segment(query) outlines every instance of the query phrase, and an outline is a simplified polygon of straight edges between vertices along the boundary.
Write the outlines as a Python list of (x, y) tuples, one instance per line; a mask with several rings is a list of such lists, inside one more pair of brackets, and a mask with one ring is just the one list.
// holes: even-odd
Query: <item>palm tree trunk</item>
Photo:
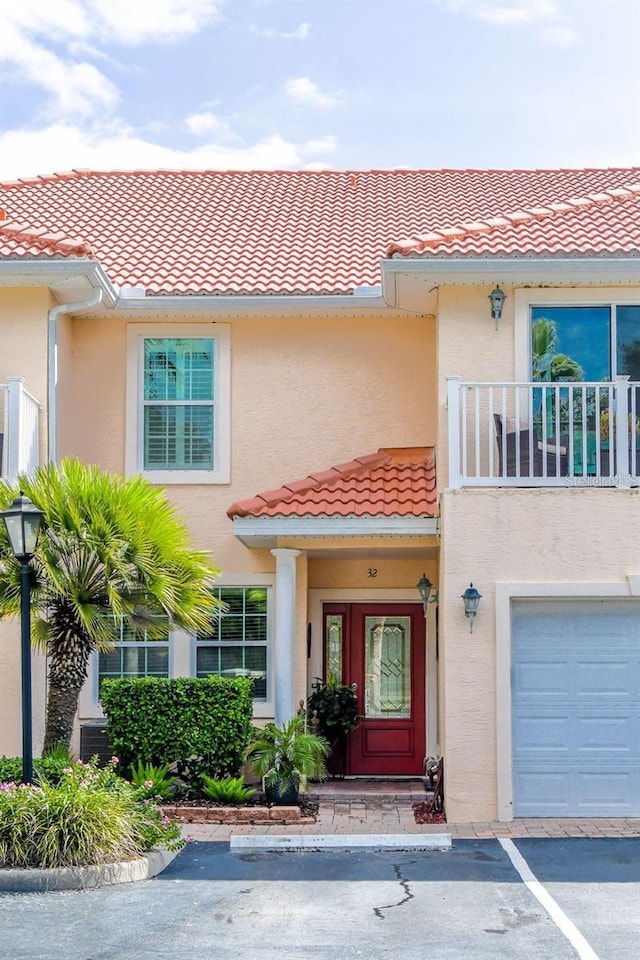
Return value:
[(71, 742), (81, 686), (65, 684), (61, 686), (53, 682), (50, 676), (47, 705), (46, 724), (43, 752), (46, 753), (59, 744), (64, 744), (69, 750)]
[(45, 734), (43, 749), (45, 753), (60, 743), (70, 749), (74, 722), (77, 711), (80, 691), (87, 677), (87, 668), (91, 650), (90, 643), (77, 629), (69, 628), (69, 623), (64, 623), (60, 609), (55, 614), (53, 635), (50, 639), (48, 649), (49, 658), (48, 691)]

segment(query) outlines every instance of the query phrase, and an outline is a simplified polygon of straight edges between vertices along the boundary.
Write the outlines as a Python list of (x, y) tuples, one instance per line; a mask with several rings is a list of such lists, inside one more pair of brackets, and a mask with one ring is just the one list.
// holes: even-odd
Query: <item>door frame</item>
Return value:
[[(312, 626), (312, 637), (311, 656), (307, 663), (307, 691), (310, 692), (311, 684), (315, 678), (323, 676), (323, 603), (380, 603), (384, 604), (403, 603), (420, 603), (416, 588), (379, 590), (375, 589), (353, 589), (308, 589), (308, 605), (309, 621)], [(431, 756), (439, 756), (438, 717), (438, 666), (436, 652), (436, 627), (435, 604), (429, 604), (426, 618), (425, 681), (426, 755)]]

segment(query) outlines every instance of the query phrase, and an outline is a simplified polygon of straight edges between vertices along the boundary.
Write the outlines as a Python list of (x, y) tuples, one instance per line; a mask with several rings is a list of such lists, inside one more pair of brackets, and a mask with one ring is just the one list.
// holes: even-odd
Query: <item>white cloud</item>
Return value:
[(556, 18), (558, 14), (557, 4), (552, 0), (448, 0), (447, 6), (453, 10), (466, 12), (476, 18), (499, 24), (518, 23), (529, 23)]
[(569, 46), (578, 38), (575, 31), (561, 23), (563, 12), (556, 0), (442, 0), (445, 7), (453, 12), (465, 13), (473, 18), (502, 26), (517, 25), (530, 25), (544, 28), (539, 31), (539, 36), (551, 45)]
[(204, 111), (199, 113), (195, 113), (189, 116), (185, 119), (185, 123), (190, 132), (195, 136), (208, 136), (219, 142), (230, 142), (234, 140), (239, 140), (238, 136), (227, 121), (208, 111)]
[(250, 25), (249, 30), (252, 34), (269, 39), (283, 39), (287, 40), (294, 39), (298, 39), (303, 40), (308, 38), (310, 34), (310, 23), (303, 22), (298, 27), (291, 31), (279, 31), (272, 28), (260, 28), (253, 24)]
[(217, 18), (222, 5), (221, 0), (126, 0), (89, 0), (88, 9), (94, 16), (99, 31), (110, 40), (129, 45), (135, 45), (147, 42), (165, 42), (198, 32), (203, 27)]
[(300, 147), (301, 152), (305, 154), (316, 154), (333, 153), (337, 148), (338, 142), (336, 137), (331, 134), (321, 139), (309, 140)]
[[(149, 42), (167, 42), (197, 31), (217, 17), (222, 0), (79, 0), (0, 0), (0, 59), (12, 67), (15, 75), (45, 91), (51, 97), (46, 109), (57, 116), (87, 115), (96, 109), (112, 109), (119, 98), (119, 90), (89, 59), (111, 59), (100, 55), (100, 43), (131, 45)], [(62, 54), (50, 47), (51, 39), (64, 46)]]
[[(7, 10), (4, 5), (0, 10), (0, 29), (3, 39), (0, 49), (0, 60), (13, 66), (25, 80), (40, 87), (53, 97), (52, 107), (58, 114), (89, 114), (94, 106), (110, 109), (116, 102), (119, 96), (116, 88), (93, 64), (68, 62), (30, 38), (11, 17), (3, 16)], [(39, 27), (42, 21), (36, 21)]]
[(314, 106), (322, 108), (328, 108), (338, 105), (341, 101), (340, 97), (330, 95), (321, 91), (317, 84), (307, 77), (289, 78), (285, 85), (285, 91), (288, 97), (297, 103)]
[(574, 44), (577, 39), (577, 35), (575, 31), (569, 27), (559, 25), (548, 28), (542, 31), (542, 36), (550, 46), (568, 47)]
[(205, 144), (188, 150), (171, 148), (142, 138), (129, 128), (115, 122), (110, 125), (90, 130), (68, 123), (56, 123), (38, 131), (15, 130), (0, 135), (0, 181), (79, 168), (88, 168), (97, 170), (160, 169), (255, 169), (301, 168), (306, 157), (308, 168), (317, 163), (309, 154), (326, 152), (329, 139), (301, 144), (287, 141), (276, 133), (251, 145)]

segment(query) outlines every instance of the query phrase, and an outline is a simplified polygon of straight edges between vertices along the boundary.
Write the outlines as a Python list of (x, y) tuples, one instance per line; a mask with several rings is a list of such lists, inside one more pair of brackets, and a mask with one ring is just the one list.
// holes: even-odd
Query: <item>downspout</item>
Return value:
[(55, 462), (57, 458), (57, 425), (58, 419), (57, 398), (57, 322), (60, 315), (71, 312), (83, 311), (99, 305), (103, 298), (103, 289), (97, 289), (93, 297), (79, 302), (59, 304), (50, 310), (48, 316), (48, 457), (48, 462)]

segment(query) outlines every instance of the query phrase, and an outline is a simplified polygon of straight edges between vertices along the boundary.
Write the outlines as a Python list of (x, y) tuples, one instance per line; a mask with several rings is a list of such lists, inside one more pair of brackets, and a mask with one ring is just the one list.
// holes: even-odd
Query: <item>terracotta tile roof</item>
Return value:
[(552, 204), (527, 207), (509, 214), (465, 223), (449, 230), (434, 230), (428, 234), (392, 244), (387, 251), (389, 256), (431, 256), (454, 255), (464, 256), (565, 255), (595, 255), (636, 254), (640, 252), (640, 182)]
[(2, 221), (0, 217), (0, 249), (4, 258), (28, 258), (83, 256), (92, 257), (93, 252), (88, 244), (77, 238), (70, 238), (60, 231), (49, 231), (46, 227), (34, 228), (25, 223)]
[(382, 448), (376, 453), (364, 456), (287, 484), (279, 488), (233, 504), (227, 511), (229, 517), (430, 517), (437, 516), (437, 500), (434, 452), (432, 447)]
[[(588, 170), (416, 170), (227, 172), (211, 171), (101, 172), (79, 171), (0, 184), (0, 204), (9, 220), (55, 236), (82, 237), (115, 284), (145, 287), (150, 294), (351, 294), (355, 287), (380, 283), (380, 260), (397, 239), (459, 229), (459, 225), (505, 217), (537, 207), (549, 208), (570, 198), (611, 191), (640, 180), (640, 168)], [(34, 255), (28, 248), (0, 242), (0, 253), (10, 257)], [(560, 235), (555, 252), (563, 248)]]

